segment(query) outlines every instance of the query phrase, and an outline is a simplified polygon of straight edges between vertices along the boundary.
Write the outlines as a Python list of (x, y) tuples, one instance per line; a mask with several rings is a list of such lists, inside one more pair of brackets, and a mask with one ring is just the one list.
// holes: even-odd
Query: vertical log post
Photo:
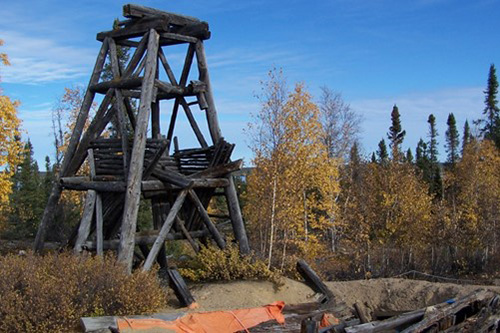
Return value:
[[(96, 249), (97, 255), (103, 256), (103, 211), (101, 195), (96, 192), (95, 199), (95, 209), (96, 231), (96, 243), (97, 247)], [(90, 173), (91, 180), (95, 179), (96, 173), (95, 161), (94, 157), (93, 150), (89, 148), (88, 153), (88, 158)]]
[[(87, 88), (81, 108), (76, 121), (75, 126), (65, 153), (63, 159), (61, 168), (58, 176), (55, 181), (40, 223), (37, 232), (34, 244), (34, 251), (39, 253), (43, 250), (45, 237), (48, 225), (54, 218), (55, 211), (59, 201), (62, 190), (61, 186), (59, 182), (59, 177), (68, 176), (67, 171), (68, 166), (72, 160), (78, 144), (93, 101), (95, 96), (95, 92), (91, 92), (89, 88)], [(108, 51), (108, 44), (105, 40), (102, 45), (93, 70), (88, 87), (98, 83)]]
[(242, 216), (233, 176), (228, 174), (227, 178), (229, 182), (229, 186), (225, 187), (224, 191), (228, 207), (230, 217), (235, 237), (239, 244), (239, 249), (241, 254), (246, 254), (250, 253), (250, 249), (245, 227)]
[(205, 95), (207, 104), (206, 115), (209, 129), (213, 143), (215, 144), (222, 136), (218, 121), (212, 89), (210, 81), (203, 42), (200, 40), (196, 43), (195, 48), (196, 54), (199, 73), (199, 80), (205, 83), (206, 87)]
[(118, 256), (118, 260), (126, 265), (127, 271), (131, 273), (135, 241), (135, 235), (141, 190), (141, 184), (145, 150), (147, 131), (149, 117), (151, 113), (151, 105), (153, 98), (154, 82), (158, 57), (159, 37), (158, 33), (154, 29), (150, 29), (146, 59), (146, 64), (145, 73), (142, 85), (140, 103), (130, 163), (129, 170), (121, 232)]

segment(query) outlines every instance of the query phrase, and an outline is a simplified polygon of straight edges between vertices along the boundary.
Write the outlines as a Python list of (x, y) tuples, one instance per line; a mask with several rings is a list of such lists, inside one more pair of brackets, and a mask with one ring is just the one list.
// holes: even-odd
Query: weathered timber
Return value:
[(143, 269), (145, 271), (149, 271), (151, 268), (156, 258), (161, 247), (162, 247), (175, 219), (185, 200), (188, 190), (184, 188), (178, 195), (167, 216), (158, 235), (144, 264)]
[(156, 167), (157, 164), (160, 160), (166, 149), (168, 145), (168, 141), (164, 139), (162, 144), (151, 159), (148, 162), (146, 168), (143, 173), (143, 179), (148, 179), (151, 174)]
[(229, 212), (231, 218), (233, 230), (236, 240), (238, 241), (240, 253), (245, 254), (250, 253), (250, 248), (239, 204), (239, 202), (233, 177), (229, 174), (226, 179), (229, 181), (229, 185), (226, 187), (224, 189)]
[(96, 192), (93, 190), (88, 190), (86, 197), (84, 207), (78, 231), (78, 235), (75, 243), (74, 250), (75, 253), (78, 254), (82, 251), (82, 246), (87, 239), (90, 233), (91, 224), (94, 213), (95, 204), (96, 200)]
[[(95, 213), (96, 229), (97, 255), (103, 255), (103, 221), (102, 202), (101, 195), (96, 192), (95, 199)], [(95, 162), (93, 153), (93, 149), (88, 149), (88, 160), (91, 180), (96, 176)]]
[(155, 17), (162, 17), (168, 20), (170, 24), (181, 25), (190, 25), (202, 23), (199, 19), (192, 17), (163, 11), (148, 7), (138, 5), (134, 4), (127, 4), (123, 6), (123, 16), (127, 18), (132, 18)]
[(243, 160), (241, 159), (225, 164), (222, 164), (212, 167), (191, 175), (189, 175), (189, 178), (198, 178), (205, 177), (209, 178), (218, 177), (224, 176), (232, 172), (240, 170), (243, 164)]
[(90, 142), (98, 137), (102, 132), (111, 119), (114, 114), (115, 109), (112, 107), (108, 109), (114, 95), (114, 90), (110, 89), (106, 94), (99, 107), (96, 114), (80, 141), (78, 147), (75, 152), (72, 160), (68, 166), (68, 173), (62, 176), (74, 175), (78, 170), (85, 159)]
[(170, 40), (182, 42), (192, 43), (196, 43), (198, 40), (197, 38), (179, 34), (173, 33), (160, 33), (160, 37), (165, 39)]
[(194, 204), (204, 223), (206, 227), (210, 232), (213, 238), (220, 249), (225, 249), (226, 243), (224, 239), (215, 226), (208, 215), (207, 211), (194, 191), (195, 190), (189, 190), (189, 196), (191, 200)]
[(370, 319), (369, 314), (366, 308), (363, 304), (357, 302), (355, 303), (354, 303), (353, 307), (357, 315), (357, 316), (362, 324), (366, 323), (371, 322), (371, 317)]
[(109, 89), (113, 88), (122, 89), (135, 89), (141, 87), (142, 82), (144, 77), (134, 77), (135, 78), (112, 79), (114, 80), (98, 83), (93, 85), (89, 88), (92, 92), (97, 93), (106, 93)]
[(172, 267), (167, 270), (169, 278), (169, 286), (173, 289), (176, 296), (180, 302), (180, 305), (184, 307), (188, 307), (196, 301), (190, 292), (184, 280), (175, 267)]
[(304, 279), (307, 285), (316, 292), (322, 294), (326, 297), (326, 301), (332, 301), (334, 298), (333, 294), (323, 282), (316, 273), (303, 259), (297, 261), (297, 270)]
[[(127, 112), (126, 107), (124, 103), (122, 94), (120, 89), (115, 89), (115, 102), (117, 105), (117, 117), (119, 126), (118, 127), (120, 135), (122, 145), (123, 159), (123, 167), (124, 175), (127, 176), (128, 166), (128, 134), (124, 116), (128, 113)], [(108, 41), (110, 49), (110, 53), (111, 65), (114, 78), (119, 78), (121, 75), (120, 67), (118, 58), (117, 53), (116, 45), (113, 39), (110, 37)]]
[(205, 140), (203, 135), (197, 124), (195, 119), (187, 103), (183, 97), (182, 96), (179, 100), (179, 101), (183, 108), (190, 124), (201, 146), (201, 147), (205, 148), (209, 146), (208, 145)]
[(124, 77), (128, 77), (132, 75), (132, 74), (143, 57), (144, 53), (146, 49), (149, 33), (148, 31), (142, 38), (137, 47), (129, 62), (129, 63), (124, 71), (123, 76)]
[(121, 232), (121, 241), (118, 256), (118, 260), (126, 265), (131, 272), (134, 247), (134, 236), (136, 227), (140, 196), (141, 185), (148, 121), (151, 110), (151, 105), (153, 97), (153, 84), (155, 76), (157, 62), (158, 44), (159, 37), (155, 29), (150, 29), (147, 51), (147, 61), (141, 94), (141, 98), (134, 139), (129, 170), (127, 190), (126, 194)]
[[(73, 157), (83, 131), (95, 94), (88, 89), (87, 89), (77, 118), (67, 147), (63, 159), (60, 171), (58, 177), (66, 176), (70, 174), (67, 169)], [(54, 218), (55, 211), (61, 195), (61, 188), (58, 182), (55, 181), (41, 220), (39, 225), (34, 243), (34, 252), (42, 252), (46, 233), (49, 224)], [(88, 85), (92, 85), (98, 82), (108, 51), (108, 43), (105, 42), (101, 47)]]
[(169, 22), (165, 18), (157, 17), (145, 17), (140, 19), (136, 20), (131, 24), (122, 28), (108, 31), (99, 32), (96, 37), (97, 40), (101, 41), (108, 37), (117, 40), (126, 39), (143, 36), (147, 32), (153, 29), (159, 32), (170, 32), (170, 27)]
[(425, 313), (425, 309), (421, 309), (403, 314), (398, 316), (387, 319), (383, 321), (377, 321), (360, 324), (353, 326), (344, 328), (345, 332), (350, 333), (356, 333), (381, 332), (394, 331), (398, 328), (410, 325), (419, 321), (423, 318)]
[(199, 80), (206, 84), (206, 89), (205, 96), (207, 103), (206, 116), (211, 137), (213, 143), (216, 143), (222, 136), (220, 128), (217, 117), (214, 99), (210, 81), (203, 42), (200, 39), (195, 45), (195, 50), (196, 54), (199, 73)]
[(184, 223), (177, 215), (176, 218), (176, 225), (181, 231), (181, 232), (185, 237), (188, 241), (195, 252), (196, 253), (198, 253), (200, 251), (200, 247), (199, 246), (193, 238), (189, 232), (186, 228)]
[(464, 317), (462, 314), (461, 320), (456, 322), (457, 324), (466, 318), (478, 313), (480, 309), (492, 299), (495, 295), (493, 292), (485, 290), (478, 290), (458, 300), (454, 303), (448, 306), (446, 306), (435, 311), (427, 312), (424, 319), (402, 331), (403, 333), (415, 332), (415, 333), (428, 331), (433, 328), (438, 329), (446, 329), (439, 324), (460, 312), (466, 314)]

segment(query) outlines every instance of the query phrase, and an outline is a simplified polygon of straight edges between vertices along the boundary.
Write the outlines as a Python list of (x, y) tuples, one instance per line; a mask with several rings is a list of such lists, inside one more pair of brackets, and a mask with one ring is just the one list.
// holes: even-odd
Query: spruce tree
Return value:
[(412, 164), (414, 159), (411, 149), (412, 148), (408, 148), (407, 152), (406, 153), (406, 162)]
[(13, 238), (27, 238), (34, 237), (36, 232), (37, 224), (43, 213), (45, 202), (45, 197), (42, 184), (40, 179), (38, 166), (33, 157), (33, 148), (29, 139), (24, 148), (23, 161), (18, 167), (12, 179), (13, 183), (12, 190), (10, 197), (10, 205), (11, 209), (8, 218), (8, 228), (6, 236)]
[(378, 145), (377, 155), (378, 159), (378, 162), (383, 165), (386, 164), (387, 164), (389, 157), (386, 144), (384, 139), (381, 139), (381, 140)]
[(483, 115), (485, 116), (484, 125), (481, 131), (485, 138), (494, 141), (496, 145), (500, 148), (500, 110), (498, 106), (497, 93), (498, 95), (498, 86), (499, 86), (496, 74), (496, 69), (493, 63), (492, 65), (491, 63), (489, 71), (487, 89), (484, 91), (485, 95), (485, 107), (483, 111)]
[(464, 151), (466, 146), (472, 141), (472, 136), (470, 131), (470, 127), (468, 121), (466, 120), (464, 124), (463, 132), (462, 145), (462, 155)]
[(418, 143), (417, 142), (416, 153), (416, 164), (417, 168), (421, 170), (422, 176), (424, 180), (429, 181), (429, 158), (427, 149), (427, 145), (421, 137)]
[(371, 156), (371, 163), (376, 163), (377, 161), (376, 156), (374, 151)]
[(437, 198), (441, 198), (442, 194), (442, 181), (439, 163), (438, 158), (438, 145), (437, 138), (438, 134), (436, 126), (436, 119), (433, 114), (430, 114), (428, 119), (429, 127), (429, 141), (428, 145), (429, 149), (429, 163), (430, 171), (429, 188), (429, 193), (436, 195)]
[(391, 125), (389, 129), (389, 133), (387, 133), (388, 138), (390, 142), (390, 146), (392, 151), (392, 156), (395, 160), (399, 158), (400, 154), (400, 147), (404, 139), (406, 131), (402, 130), (400, 118), (400, 114), (397, 106), (394, 104), (391, 114)]
[(456, 125), (456, 121), (453, 113), (450, 113), (448, 117), (447, 122), (448, 127), (446, 133), (445, 132), (446, 138), (447, 162), (454, 166), (457, 161), (458, 161), (459, 157), (459, 134)]

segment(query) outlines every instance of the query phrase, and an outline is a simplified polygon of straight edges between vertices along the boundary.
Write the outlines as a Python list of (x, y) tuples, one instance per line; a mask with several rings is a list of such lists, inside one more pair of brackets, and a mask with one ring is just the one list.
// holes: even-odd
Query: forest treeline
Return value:
[[(240, 197), (248, 232), (255, 254), (265, 260), (268, 266), (287, 271), (298, 256), (306, 258), (331, 277), (388, 276), (414, 269), (443, 274), (465, 274), (492, 271), (500, 261), (499, 235), (500, 175), (500, 118), (497, 98), (498, 86), (495, 67), (491, 65), (485, 92), (484, 112), (475, 109), (470, 123), (458, 124), (452, 112), (446, 120), (447, 131), (438, 134), (435, 115), (428, 115), (428, 129), (415, 148), (403, 149), (406, 132), (397, 105), (387, 112), (391, 125), (375, 153), (364, 155), (358, 142), (362, 118), (336, 93), (328, 88), (322, 88), (320, 98), (314, 99), (301, 84), (296, 84), (290, 91), (281, 70), (272, 70), (262, 85), (260, 96), (261, 108), (254, 116), (247, 132), (254, 155), (252, 171), (241, 185)], [(54, 107), (52, 115), (54, 156), (45, 160), (46, 173), (41, 171), (33, 156), (33, 147), (30, 141), (22, 142), (16, 103), (0, 93), (2, 132), (0, 163), (0, 234), (1, 238), (24, 239), (34, 237), (82, 100), (82, 88), (67, 89)], [(81, 193), (65, 191), (59, 209), (47, 235), (49, 241), (64, 241), (78, 221), (82, 206)], [(149, 224), (149, 205), (141, 205), (138, 224)], [(444, 143), (446, 156), (439, 156), (439, 142)], [(1, 64), (8, 65), (8, 57), (0, 53)], [(218, 205), (215, 201), (210, 209), (217, 210)], [(107, 135), (114, 135), (111, 127)]]
[[(319, 269), (333, 277), (389, 276), (415, 269), (440, 274), (467, 274), (495, 270), (499, 262), (500, 154), (500, 118), (497, 98), (498, 86), (495, 67), (491, 65), (489, 73), (483, 113), (477, 112), (478, 119), (459, 127), (452, 112), (446, 120), (446, 133), (438, 134), (435, 115), (428, 115), (428, 128), (414, 149), (402, 150), (406, 133), (397, 105), (388, 113), (392, 122), (385, 138), (380, 141), (377, 151), (367, 156), (362, 156), (357, 139), (360, 119), (341, 98), (325, 88), (319, 101), (315, 102), (300, 83), (290, 93), (281, 72), (273, 70), (263, 86), (261, 97), (262, 107), (250, 129), (255, 169), (247, 178), (244, 210), (254, 250), (272, 266), (284, 269), (291, 267), (296, 257), (305, 257), (316, 263)], [(438, 149), (440, 134), (443, 138), (446, 154), (440, 158)]]

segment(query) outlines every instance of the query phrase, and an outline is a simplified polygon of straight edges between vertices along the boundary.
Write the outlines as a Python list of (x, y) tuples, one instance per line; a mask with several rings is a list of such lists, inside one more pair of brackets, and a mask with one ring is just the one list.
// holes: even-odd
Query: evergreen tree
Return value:
[(387, 164), (389, 157), (386, 144), (384, 139), (381, 139), (381, 140), (378, 145), (377, 155), (378, 159), (378, 162), (381, 164)]
[(434, 164), (438, 163), (438, 146), (437, 137), (438, 135), (436, 127), (436, 119), (433, 114), (430, 114), (428, 118), (429, 128), (429, 145), (428, 143), (429, 150), (429, 154), (430, 162)]
[(484, 91), (485, 95), (485, 108), (483, 111), (483, 113), (486, 118), (484, 121), (484, 125), (481, 131), (485, 138), (493, 141), (500, 149), (500, 110), (498, 106), (497, 93), (498, 95), (498, 86), (499, 86), (496, 74), (496, 68), (492, 63), (489, 70), (488, 83), (486, 91)]
[(472, 140), (472, 136), (470, 131), (470, 127), (468, 121), (466, 120), (464, 125), (462, 143), (462, 155), (466, 147)]
[(376, 156), (374, 151), (371, 156), (371, 163), (376, 163), (377, 161)]
[(429, 165), (430, 169), (429, 190), (431, 194), (435, 194), (437, 198), (442, 198), (442, 181), (440, 168), (438, 158), (438, 146), (437, 137), (438, 135), (436, 127), (436, 119), (432, 113), (428, 118), (429, 128)]
[(412, 164), (414, 162), (414, 158), (412, 152), (410, 148), (409, 147), (406, 153), (406, 162)]
[(406, 131), (402, 130), (399, 111), (397, 106), (394, 104), (391, 114), (391, 121), (392, 125), (389, 129), (388, 138), (390, 142), (390, 146), (392, 150), (392, 155), (393, 159), (397, 160), (400, 155), (400, 147), (404, 139)]
[(421, 170), (423, 179), (427, 181), (428, 183), (429, 179), (429, 158), (427, 149), (427, 145), (423, 140), (421, 137), (418, 143), (417, 142), (416, 153), (416, 164), (417, 168)]
[(45, 197), (42, 184), (40, 179), (38, 166), (33, 157), (33, 148), (30, 140), (26, 143), (22, 162), (18, 167), (12, 179), (13, 183), (12, 190), (10, 197), (10, 210), (8, 220), (8, 228), (6, 232), (6, 237), (17, 238), (32, 238), (36, 233), (37, 224), (40, 219), (43, 212), (45, 201)]
[(456, 121), (453, 113), (450, 113), (448, 117), (447, 122), (448, 128), (446, 132), (446, 148), (448, 156), (447, 155), (447, 160), (453, 167), (459, 158), (459, 134), (456, 125)]

